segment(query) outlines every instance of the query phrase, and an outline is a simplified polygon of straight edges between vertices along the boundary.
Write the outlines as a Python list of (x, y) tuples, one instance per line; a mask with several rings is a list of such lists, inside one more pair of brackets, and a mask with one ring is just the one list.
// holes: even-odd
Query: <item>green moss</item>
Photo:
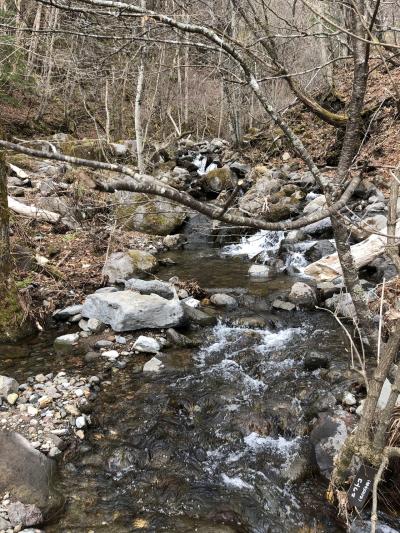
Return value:
[(120, 204), (116, 210), (116, 217), (119, 224), (129, 230), (134, 230), (157, 235), (168, 235), (182, 224), (186, 216), (185, 210), (166, 200), (157, 200), (139, 193), (133, 193), (131, 197), (131, 202)]
[(18, 281), (16, 281), (16, 285), (17, 289), (23, 289), (27, 287), (33, 283), (33, 278), (32, 278), (28, 276), (28, 277)]
[(157, 266), (157, 261), (155, 257), (151, 254), (147, 252), (139, 250), (130, 250), (127, 252), (130, 257), (135, 268), (142, 271), (147, 271), (149, 272), (154, 270)]
[(14, 342), (32, 332), (31, 325), (27, 322), (25, 314), (21, 303), (16, 284), (10, 281), (0, 285), (1, 304), (0, 309), (0, 343), (7, 342)]
[(92, 159), (100, 161), (104, 161), (104, 153), (111, 157), (111, 153), (106, 144), (100, 141), (96, 140), (87, 140), (75, 140), (67, 141), (60, 143), (60, 149), (63, 154), (79, 158), (86, 159)]
[(217, 168), (207, 173), (202, 180), (205, 189), (212, 192), (220, 192), (223, 190), (231, 188), (235, 186), (235, 181), (231, 171), (228, 167), (223, 167), (221, 168)]

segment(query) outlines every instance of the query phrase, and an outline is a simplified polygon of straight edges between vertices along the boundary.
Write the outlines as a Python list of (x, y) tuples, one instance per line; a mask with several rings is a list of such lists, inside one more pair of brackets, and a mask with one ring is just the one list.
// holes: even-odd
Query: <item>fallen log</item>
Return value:
[[(376, 258), (384, 253), (387, 247), (387, 237), (385, 236), (387, 232), (387, 226), (381, 230), (382, 235), (378, 235), (374, 234), (363, 241), (351, 246), (351, 251), (355, 265), (357, 270), (368, 264)], [(307, 266), (304, 271), (305, 274), (319, 281), (330, 281), (342, 275), (342, 271), (337, 252), (324, 257), (317, 261)], [(396, 226), (396, 235), (400, 235), (400, 221)]]
[(8, 196), (8, 205), (9, 209), (19, 214), (26, 216), (30, 218), (34, 218), (40, 221), (47, 222), (52, 224), (56, 223), (60, 220), (61, 216), (60, 214), (42, 209), (37, 207), (24, 204), (16, 200), (10, 196)]

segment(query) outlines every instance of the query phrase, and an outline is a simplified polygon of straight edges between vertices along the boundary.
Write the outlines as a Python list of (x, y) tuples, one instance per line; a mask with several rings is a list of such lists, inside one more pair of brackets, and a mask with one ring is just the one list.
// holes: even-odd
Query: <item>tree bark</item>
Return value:
[(23, 336), (25, 327), (24, 325), (25, 317), (16, 285), (12, 275), (13, 270), (13, 266), (10, 248), (9, 231), (9, 214), (7, 198), (7, 169), (3, 154), (0, 152), (0, 343), (14, 341)]

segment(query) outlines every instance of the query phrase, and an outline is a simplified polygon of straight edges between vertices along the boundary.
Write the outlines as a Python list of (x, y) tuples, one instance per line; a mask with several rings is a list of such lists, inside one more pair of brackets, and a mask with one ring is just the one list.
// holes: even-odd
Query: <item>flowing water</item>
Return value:
[[(165, 366), (159, 374), (144, 374), (140, 367), (149, 357), (135, 355), (124, 370), (109, 370), (93, 417), (95, 424), (76, 454), (67, 454), (61, 466), (61, 484), (68, 501), (65, 511), (45, 528), (47, 532), (192, 532), (213, 533), (246, 532), (252, 533), (306, 531), (343, 531), (334, 509), (325, 501), (326, 481), (317, 474), (308, 437), (309, 422), (321, 409), (324, 397), (332, 387), (323, 378), (320, 371), (304, 372), (303, 356), (315, 349), (328, 354), (337, 369), (344, 371), (347, 365), (344, 340), (334, 321), (324, 312), (270, 313), (268, 302), (289, 290), (295, 278), (282, 274), (270, 280), (254, 281), (246, 275), (255, 246), (268, 258), (277, 248), (281, 236), (275, 235), (269, 245), (262, 234), (240, 243), (246, 254), (239, 254), (239, 247), (225, 248), (222, 253), (203, 242), (184, 251), (167, 254), (178, 264), (164, 268), (160, 275), (164, 280), (175, 274), (182, 279), (194, 278), (211, 290), (220, 288), (237, 296), (241, 305), (235, 312), (222, 313), (217, 326), (188, 332), (201, 345), (195, 349), (168, 348), (161, 357)], [(1, 364), (1, 373), (9, 373), (22, 380), (31, 374), (80, 366), (80, 358), (54, 357), (49, 337), (42, 336), (18, 351), (9, 351)], [(261, 321), (255, 329), (246, 326), (249, 318)], [(80, 372), (94, 373), (93, 369), (78, 368)]]

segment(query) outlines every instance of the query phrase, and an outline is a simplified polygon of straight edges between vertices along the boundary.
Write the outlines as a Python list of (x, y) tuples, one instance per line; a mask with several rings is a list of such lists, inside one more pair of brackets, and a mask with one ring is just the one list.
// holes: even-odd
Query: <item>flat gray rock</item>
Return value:
[(145, 295), (127, 290), (114, 293), (96, 293), (88, 296), (83, 304), (82, 315), (86, 318), (96, 318), (102, 322), (111, 326), (113, 330), (117, 332), (130, 331), (142, 329), (151, 329), (175, 327), (181, 324), (184, 315), (182, 307), (178, 299), (168, 300), (155, 294)]
[(55, 462), (33, 448), (26, 439), (17, 433), (6, 431), (0, 431), (0, 492), (3, 493), (7, 491), (11, 492), (13, 496), (23, 503), (35, 505), (45, 514), (51, 510), (58, 508), (62, 503), (62, 499), (55, 489), (55, 474), (56, 466)]
[(117, 283), (124, 284), (125, 289), (129, 289), (140, 293), (145, 295), (156, 294), (164, 298), (169, 300), (173, 299), (175, 295), (175, 291), (171, 286), (166, 283), (156, 280), (152, 280), (148, 281), (139, 279), (132, 278), (127, 280), (117, 280)]

